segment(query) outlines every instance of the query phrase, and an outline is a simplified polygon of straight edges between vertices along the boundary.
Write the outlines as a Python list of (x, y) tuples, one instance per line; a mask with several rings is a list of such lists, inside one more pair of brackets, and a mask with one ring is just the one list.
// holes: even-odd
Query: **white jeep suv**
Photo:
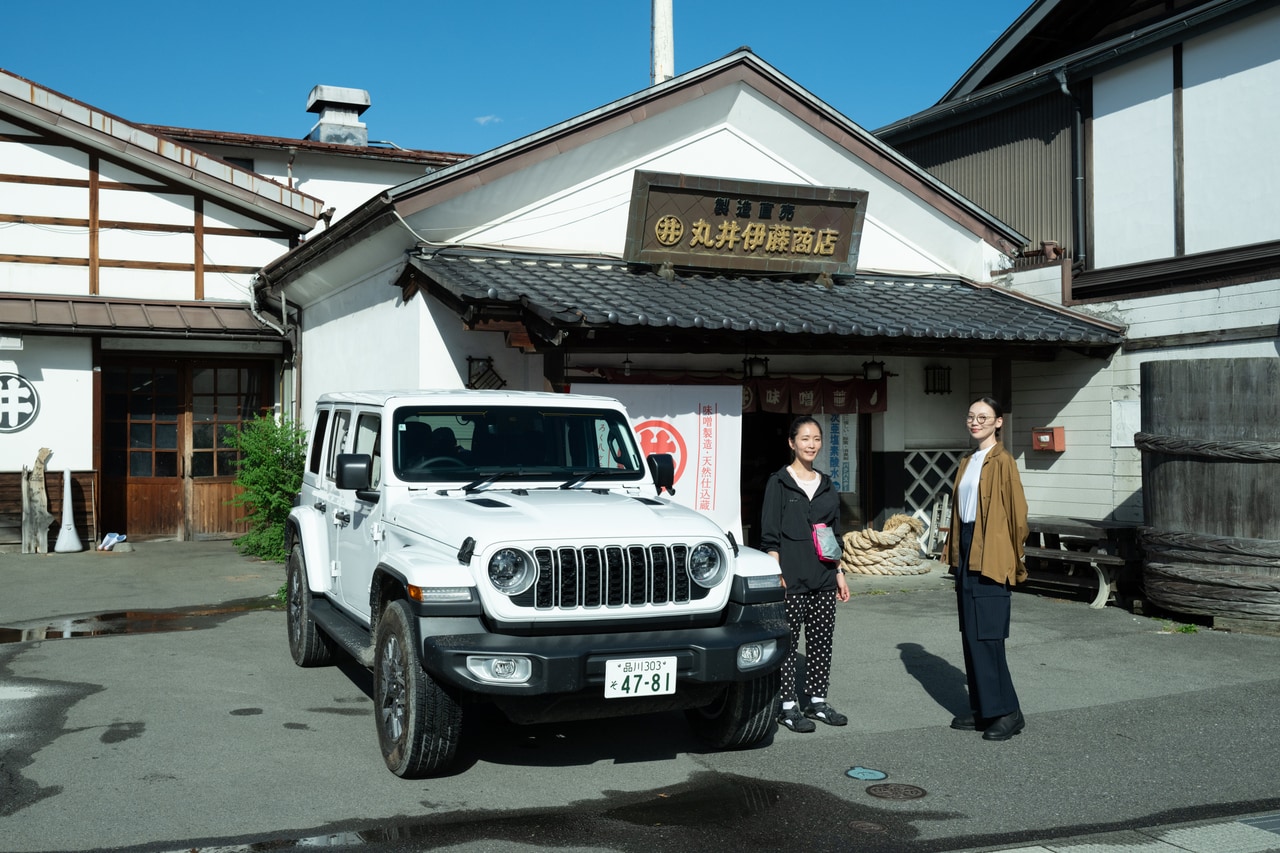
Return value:
[(464, 707), (478, 700), (493, 703), (517, 724), (684, 709), (696, 733), (719, 749), (761, 743), (774, 732), (780, 667), (790, 642), (777, 563), (759, 551), (743, 548), (707, 517), (669, 500), (673, 460), (665, 454), (642, 459), (624, 409), (612, 398), (547, 393), (446, 390), (325, 394), (316, 405), (304, 484), (288, 524), (287, 617), (291, 655), (300, 667), (327, 664), (338, 647), (373, 669), (376, 727), (383, 756), (391, 771), (406, 778), (446, 771), (456, 754)]

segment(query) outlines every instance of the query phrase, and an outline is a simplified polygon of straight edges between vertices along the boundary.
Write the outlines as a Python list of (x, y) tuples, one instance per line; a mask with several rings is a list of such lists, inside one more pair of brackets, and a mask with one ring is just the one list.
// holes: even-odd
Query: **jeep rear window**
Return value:
[(392, 423), (393, 466), (398, 478), (410, 482), (434, 482), (481, 479), (504, 472), (525, 479), (544, 473), (549, 480), (567, 480), (590, 473), (592, 482), (612, 480), (634, 481), (643, 477), (643, 460), (637, 448), (633, 431), (622, 413), (609, 409), (537, 408), (522, 406), (464, 407), (402, 406), (395, 410)]

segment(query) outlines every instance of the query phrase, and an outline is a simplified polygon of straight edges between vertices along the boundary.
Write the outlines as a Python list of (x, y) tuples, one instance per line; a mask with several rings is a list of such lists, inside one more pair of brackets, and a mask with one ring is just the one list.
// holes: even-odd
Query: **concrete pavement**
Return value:
[[(1028, 731), (1006, 744), (990, 744), (946, 729), (946, 721), (964, 700), (950, 579), (936, 563), (924, 575), (850, 576), (852, 600), (839, 608), (833, 703), (853, 719), (847, 731), (822, 728), (815, 736), (780, 732), (770, 754), (834, 775), (822, 784), (855, 803), (868, 785), (843, 772), (845, 767), (883, 768), (893, 783), (919, 787), (935, 810), (957, 812), (980, 794), (1009, 802), (958, 821), (938, 838), (971, 838), (976, 844), (950, 850), (1043, 853), (1047, 851), (1249, 853), (1280, 851), (1280, 772), (1277, 768), (1274, 704), (1280, 696), (1280, 639), (1209, 631), (1182, 632), (1174, 619), (1136, 616), (1114, 607), (1093, 611), (1084, 603), (1028, 593), (1015, 596), (1010, 658), (1028, 720)], [(230, 541), (132, 543), (120, 552), (37, 555), (0, 554), (0, 628), (68, 627), (75, 617), (108, 612), (204, 608), (268, 600), (284, 583), (284, 567), (240, 556)], [(941, 851), (923, 833), (911, 849)], [(727, 770), (750, 756), (726, 756)]]

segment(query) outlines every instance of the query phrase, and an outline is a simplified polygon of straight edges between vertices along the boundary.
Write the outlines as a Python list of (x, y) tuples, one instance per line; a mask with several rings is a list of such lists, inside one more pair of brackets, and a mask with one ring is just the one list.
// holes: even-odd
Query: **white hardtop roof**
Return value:
[(535, 391), (456, 389), (406, 389), (402, 390), (383, 390), (328, 392), (318, 398), (317, 405), (327, 403), (345, 403), (359, 405), (383, 406), (392, 401), (398, 404), (415, 403), (437, 405), (455, 402), (467, 405), (508, 403), (513, 404), (541, 403), (564, 407), (609, 405), (615, 407), (620, 405), (616, 399), (604, 396)]

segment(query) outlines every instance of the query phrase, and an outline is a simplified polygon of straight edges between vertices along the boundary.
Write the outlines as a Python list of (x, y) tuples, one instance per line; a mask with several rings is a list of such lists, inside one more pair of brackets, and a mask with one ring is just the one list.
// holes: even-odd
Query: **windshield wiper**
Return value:
[(558, 489), (566, 490), (573, 489), (592, 479), (597, 477), (606, 472), (598, 471), (587, 471), (575, 475), (575, 477), (562, 483)]
[(473, 481), (461, 487), (464, 492), (482, 491), (498, 480), (517, 476), (521, 472), (513, 471), (500, 471), (478, 480)]

